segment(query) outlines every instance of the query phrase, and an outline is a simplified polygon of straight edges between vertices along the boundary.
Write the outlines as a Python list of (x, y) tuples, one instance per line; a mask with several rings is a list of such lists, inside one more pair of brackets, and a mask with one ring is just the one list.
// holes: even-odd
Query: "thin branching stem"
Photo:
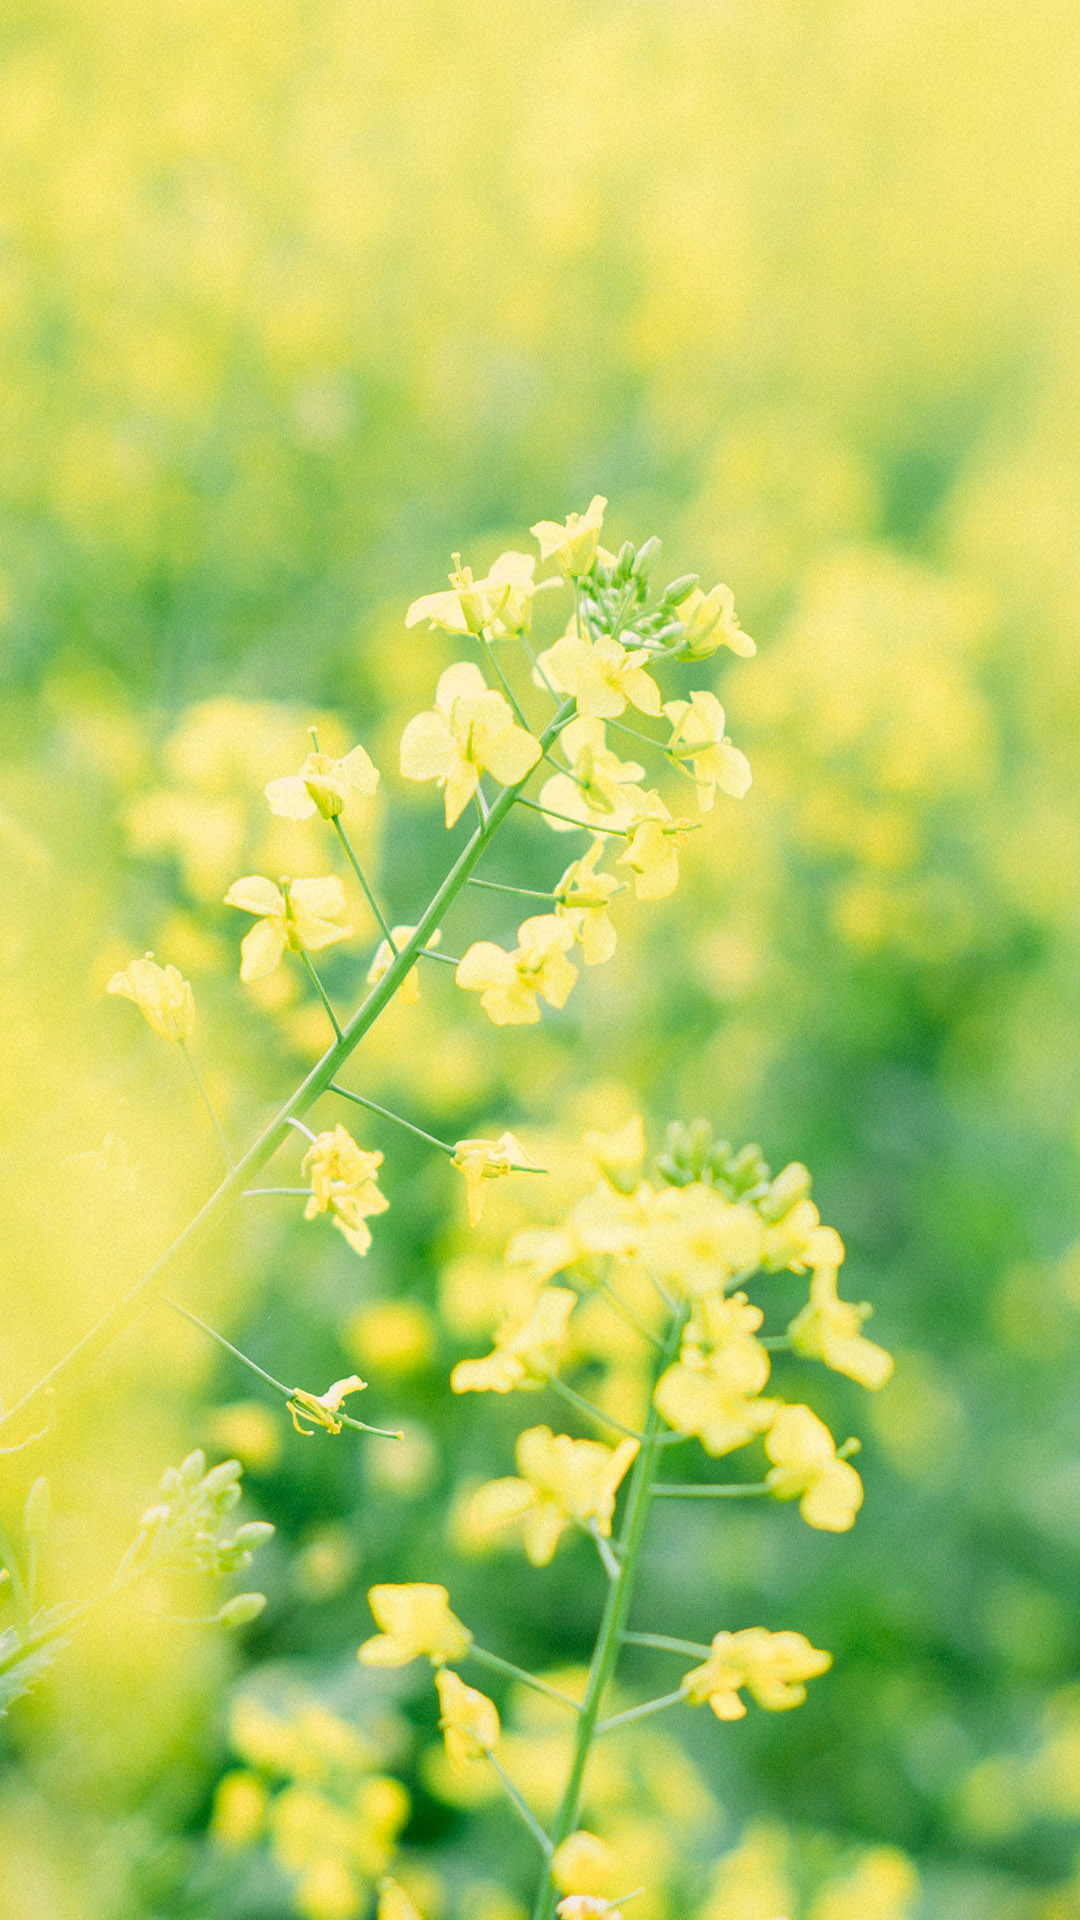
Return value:
[(743, 1483), (726, 1485), (691, 1483), (686, 1484), (656, 1483), (652, 1489), (652, 1497), (693, 1499), (706, 1498), (742, 1498), (766, 1495), (772, 1491), (766, 1483), (755, 1484)]
[[(394, 997), (423, 949), (482, 857), (516, 801), (522, 783), (502, 789), (481, 825), (474, 831), (422, 913), (414, 931), (335, 1040), (229, 1174), (171, 1244), (134, 1284), (119, 1294), (97, 1323), (0, 1417), (0, 1434), (19, 1424), (49, 1389), (78, 1375), (99, 1356), (159, 1293), (168, 1275), (203, 1244), (284, 1141), (291, 1125), (298, 1123), (323, 1094), (360, 1041)], [(574, 701), (567, 700), (541, 737), (543, 743), (554, 737), (576, 710)]]
[(487, 890), (540, 900), (551, 901), (557, 897), (554, 892), (521, 887), (507, 883), (483, 880), (474, 876), (469, 881), (470, 885)]
[(638, 1706), (626, 1710), (597, 1723), (596, 1731), (598, 1736), (609, 1732), (614, 1729), (645, 1718), (685, 1701), (686, 1696), (681, 1688)]
[(555, 1374), (547, 1376), (547, 1385), (594, 1424), (604, 1427), (640, 1442), (643, 1437), (638, 1431), (597, 1407)]
[(234, 1358), (250, 1372), (259, 1378), (287, 1400), (291, 1397), (292, 1390), (262, 1368), (202, 1319), (163, 1291), (159, 1296), (162, 1303), (181, 1316)]
[(361, 887), (392, 952), (396, 954), (397, 948), (391, 927), (379, 904), (376, 896), (361, 867), (347, 832), (338, 816), (333, 816), (331, 823), (334, 828)]
[(553, 1842), (540, 1823), (515, 1785), (510, 1779), (492, 1751), (488, 1751), (486, 1756), (500, 1781), (508, 1798), (544, 1854), (545, 1860), (549, 1860), (554, 1850)]
[(333, 1081), (328, 1090), (377, 1115), (390, 1121), (451, 1157), (456, 1149), (453, 1145), (440, 1139), (414, 1123), (373, 1101)]
[(626, 1631), (621, 1636), (624, 1644), (639, 1646), (701, 1659), (707, 1658), (712, 1652), (711, 1647), (695, 1642), (661, 1634), (646, 1632)]
[(339, 1042), (343, 1038), (343, 1031), (328, 994), (306, 949), (300, 948), (300, 955), (306, 971), (319, 996)]
[(476, 1660), (490, 1669), (525, 1685), (577, 1714), (581, 1712), (581, 1705), (571, 1697), (537, 1676), (500, 1656), (489, 1652), (473, 1643), (470, 1647), (468, 1657)]
[(227, 1167), (231, 1171), (236, 1167), (232, 1151), (222, 1125), (210, 1100), (198, 1068), (185, 1040), (181, 1038), (178, 1043), (180, 1050), (190, 1072), (202, 1103), (210, 1119), (223, 1151)]

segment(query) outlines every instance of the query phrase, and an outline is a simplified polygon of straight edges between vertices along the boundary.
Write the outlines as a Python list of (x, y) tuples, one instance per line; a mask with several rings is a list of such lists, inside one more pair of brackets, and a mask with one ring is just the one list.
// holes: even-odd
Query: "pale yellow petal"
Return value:
[(247, 876), (234, 882), (224, 897), (224, 903), (257, 915), (271, 915), (284, 913), (284, 901), (279, 889), (268, 880), (260, 876)]
[(265, 977), (275, 969), (279, 963), (285, 946), (284, 922), (277, 916), (258, 920), (241, 942), (241, 959), (240, 978), (246, 982)]

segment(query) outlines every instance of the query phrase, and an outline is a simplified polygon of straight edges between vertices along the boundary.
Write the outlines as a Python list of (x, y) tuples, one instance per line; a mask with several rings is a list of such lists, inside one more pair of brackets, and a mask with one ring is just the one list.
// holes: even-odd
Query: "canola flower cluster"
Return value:
[[(600, 1736), (675, 1705), (708, 1705), (721, 1722), (746, 1715), (745, 1695), (770, 1712), (798, 1706), (832, 1657), (795, 1631), (721, 1627), (707, 1646), (628, 1626), (651, 1502), (756, 1492), (798, 1505), (810, 1527), (845, 1532), (863, 1500), (850, 1439), (840, 1447), (810, 1406), (769, 1393), (773, 1350), (819, 1361), (872, 1389), (886, 1383), (892, 1360), (861, 1333), (869, 1308), (839, 1298), (843, 1244), (812, 1204), (808, 1170), (793, 1163), (774, 1178), (755, 1147), (735, 1153), (704, 1124), (673, 1129), (648, 1178), (644, 1124), (639, 1117), (583, 1143), (598, 1177), (558, 1224), (515, 1234), (506, 1265), (532, 1296), (526, 1311), (503, 1317), (488, 1356), (459, 1361), (450, 1380), (455, 1394), (551, 1391), (605, 1439), (534, 1425), (518, 1434), (514, 1473), (479, 1486), (459, 1511), (459, 1535), (471, 1551), (519, 1536), (532, 1565), (548, 1566), (570, 1530), (592, 1539), (610, 1586), (581, 1699), (479, 1648), (439, 1585), (378, 1586), (369, 1595), (380, 1633), (359, 1649), (363, 1665), (388, 1668), (426, 1656), (434, 1670), (448, 1768), (459, 1776), (489, 1766), (542, 1851), (535, 1920), (615, 1920), (639, 1890), (625, 1885), (617, 1852), (580, 1823), (585, 1770)], [(335, 1077), (390, 999), (418, 1002), (423, 960), (445, 963), (495, 1027), (537, 1024), (542, 1003), (562, 1009), (586, 967), (604, 964), (616, 950), (615, 897), (660, 901), (678, 885), (680, 850), (702, 821), (673, 809), (645, 772), (642, 748), (692, 787), (699, 817), (750, 788), (750, 765), (727, 736), (724, 708), (709, 688), (665, 700), (663, 673), (727, 649), (744, 659), (755, 652), (724, 585), (707, 592), (688, 574), (650, 597), (659, 541), (610, 553), (599, 543), (606, 502), (597, 495), (585, 513), (534, 526), (544, 578), (532, 556), (507, 551), (477, 580), (456, 554), (448, 587), (415, 601), (405, 617), (475, 644), (484, 664), (462, 659), (440, 674), (433, 708), (409, 719), (400, 740), (400, 777), (439, 788), (448, 830), (472, 807), (479, 823), (416, 923), (390, 924), (344, 823), (379, 787), (381, 773), (362, 745), (335, 756), (314, 743), (299, 769), (264, 782), (273, 818), (325, 821), (383, 935), (363, 967), (368, 996), (344, 1023), (312, 957), (353, 939), (356, 923), (342, 876), (240, 876), (223, 900), (254, 918), (241, 943), (240, 980), (255, 985), (295, 956), (330, 1023), (333, 1040), (296, 1095), (243, 1158), (235, 1158), (194, 1062), (194, 995), (177, 967), (144, 955), (108, 980), (184, 1058), (220, 1139), (228, 1172), (191, 1230), (237, 1199), (284, 1192), (304, 1199), (304, 1219), (327, 1218), (360, 1257), (373, 1246), (370, 1222), (386, 1211), (382, 1153), (363, 1146), (339, 1120), (314, 1133), (303, 1117), (327, 1094), (379, 1114), (431, 1142), (463, 1176), (470, 1223), (479, 1223), (489, 1181), (543, 1170), (515, 1134), (443, 1142)], [(410, 1803), (401, 1782), (374, 1772), (363, 1744), (321, 1722), (317, 1746), (335, 1753), (331, 1769), (307, 1759), (302, 1726), (243, 1716), (233, 1739), (248, 1764), (223, 1782), (214, 1824), (226, 1845), (266, 1835), (309, 1920), (348, 1920), (375, 1891), (380, 1920), (414, 1920), (412, 1896), (387, 1874)], [(442, 952), (442, 921), (512, 808), (520, 803), (559, 835), (584, 831), (590, 842), (518, 927), (515, 944), (475, 939), (458, 960)], [(500, 1708), (456, 1671), (466, 1659), (485, 1663), (575, 1715), (573, 1755), (549, 1831), (502, 1768)], [(298, 1433), (380, 1432), (346, 1410), (367, 1383), (353, 1373), (321, 1393), (276, 1380), (163, 1290), (162, 1277), (183, 1252), (185, 1234), (49, 1377), (87, 1360), (150, 1298), (162, 1298), (278, 1393)], [(576, 1317), (587, 1297), (600, 1301), (643, 1341), (650, 1402), (641, 1431), (588, 1400), (572, 1382)], [(226, 1509), (238, 1496), (233, 1466), (211, 1470), (194, 1455), (145, 1522), (137, 1557), (165, 1562), (173, 1540), (179, 1561), (221, 1570), (243, 1562), (251, 1527), (223, 1546), (191, 1526), (189, 1484)], [(768, 1464), (760, 1487), (666, 1482), (658, 1473), (666, 1448), (694, 1438), (712, 1459), (761, 1440)], [(624, 1643), (694, 1660), (673, 1691), (602, 1718)], [(809, 1274), (808, 1300), (783, 1333), (761, 1336), (766, 1311), (744, 1289), (783, 1270)], [(304, 1137), (299, 1186), (263, 1189), (246, 1184), (296, 1131)], [(550, 590), (573, 596), (562, 633), (537, 652), (530, 642), (536, 598)], [(253, 1615), (262, 1596), (237, 1596), (234, 1625)], [(513, 646), (527, 685), (515, 686), (505, 662)], [(495, 893), (531, 894), (509, 883), (478, 880)], [(526, 712), (541, 699), (550, 704), (543, 724)], [(624, 735), (639, 757), (621, 758)]]

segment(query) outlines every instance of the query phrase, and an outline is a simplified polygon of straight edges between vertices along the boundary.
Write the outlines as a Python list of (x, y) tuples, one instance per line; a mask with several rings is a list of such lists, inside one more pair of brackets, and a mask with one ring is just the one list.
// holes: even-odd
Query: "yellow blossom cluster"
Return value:
[(311, 1182), (311, 1193), (305, 1208), (305, 1218), (312, 1219), (319, 1213), (328, 1213), (348, 1243), (358, 1254), (365, 1255), (373, 1242), (366, 1220), (387, 1210), (389, 1203), (377, 1184), (377, 1175), (383, 1160), (382, 1152), (363, 1150), (344, 1126), (339, 1123), (333, 1129), (322, 1132), (313, 1139), (301, 1165)]

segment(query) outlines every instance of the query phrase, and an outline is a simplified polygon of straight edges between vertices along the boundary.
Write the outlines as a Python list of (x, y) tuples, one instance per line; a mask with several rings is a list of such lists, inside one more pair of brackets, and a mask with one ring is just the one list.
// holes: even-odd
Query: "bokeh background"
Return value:
[[(293, 978), (242, 991), (224, 888), (241, 871), (318, 870), (327, 853), (267, 820), (261, 784), (299, 763), (310, 719), (345, 745), (362, 736), (386, 774), (359, 836), (405, 921), (446, 854), (436, 805), (394, 781), (395, 739), (453, 653), (402, 619), (459, 547), (480, 567), (537, 519), (610, 495), (607, 538), (662, 536), (665, 563), (729, 581), (760, 654), (717, 678), (756, 783), (694, 841), (676, 899), (626, 917), (619, 956), (538, 1032), (496, 1034), (442, 975), (366, 1043), (354, 1081), (450, 1138), (509, 1124), (562, 1167), (579, 1130), (642, 1107), (655, 1140), (676, 1115), (807, 1163), (898, 1372), (876, 1400), (834, 1382), (815, 1403), (865, 1440), (866, 1509), (849, 1537), (809, 1536), (787, 1509), (666, 1517), (641, 1612), (676, 1634), (759, 1620), (802, 1629), (837, 1658), (801, 1713), (724, 1727), (663, 1720), (610, 1763), (593, 1812), (652, 1886), (641, 1920), (1072, 1920), (1080, 1911), (1080, 1415), (1078, 812), (1080, 31), (1068, 0), (544, 0), (362, 7), (345, 0), (23, 0), (0, 16), (0, 932), (4, 1213), (0, 1391), (12, 1399), (160, 1248), (217, 1177), (214, 1149), (175, 1056), (102, 988), (113, 968), (150, 946), (195, 982), (200, 1065), (234, 1136), (246, 1138), (322, 1046), (322, 1017)], [(369, 1417), (406, 1425), (404, 1448), (296, 1437), (250, 1379), (163, 1309), (150, 1314), (61, 1407), (51, 1437), (1, 1465), (11, 1525), (34, 1473), (49, 1472), (57, 1514), (44, 1572), (46, 1598), (89, 1595), (106, 1577), (165, 1466), (196, 1444), (246, 1460), (249, 1510), (280, 1528), (261, 1569), (271, 1606), (243, 1639), (106, 1612), (3, 1726), (0, 1908), (37, 1920), (349, 1920), (332, 1875), (297, 1904), (295, 1863), (321, 1819), (370, 1880), (403, 1810), (379, 1775), (399, 1774), (411, 1793), (404, 1870), (434, 1915), (519, 1920), (533, 1862), (498, 1803), (466, 1808), (436, 1759), (431, 1685), (413, 1670), (378, 1688), (354, 1663), (372, 1579), (443, 1578), (485, 1642), (549, 1669), (586, 1657), (599, 1590), (587, 1553), (570, 1548), (547, 1574), (458, 1558), (445, 1517), (467, 1476), (505, 1470), (520, 1409), (450, 1400), (448, 1364), (483, 1347), (492, 1270), (519, 1207), (556, 1210), (561, 1185), (497, 1198), (471, 1238), (453, 1171), (373, 1124), (392, 1202), (366, 1263), (284, 1201), (259, 1203), (201, 1256), (184, 1296), (266, 1365), (317, 1388), (356, 1366), (373, 1380)], [(263, 1790), (322, 1795), (276, 1858), (255, 1835)], [(558, 1738), (519, 1709), (519, 1777), (550, 1794)], [(565, 849), (522, 826), (501, 870), (551, 876)], [(351, 946), (326, 971), (347, 1004), (365, 963)], [(447, 944), (502, 922), (458, 908)]]

